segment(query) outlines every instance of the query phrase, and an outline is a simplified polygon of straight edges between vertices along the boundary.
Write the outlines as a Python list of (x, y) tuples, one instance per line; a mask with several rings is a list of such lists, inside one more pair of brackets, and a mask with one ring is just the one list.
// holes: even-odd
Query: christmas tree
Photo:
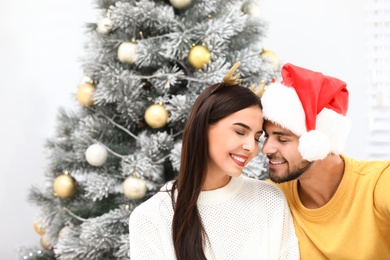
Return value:
[[(261, 45), (265, 30), (265, 22), (260, 19), (258, 4), (253, 1), (208, 0), (136, 0), (95, 0), (99, 14), (95, 23), (87, 25), (88, 41), (85, 47), (86, 53), (82, 60), (83, 76), (76, 92), (77, 106), (72, 112), (60, 108), (55, 136), (47, 141), (46, 147), (49, 155), (49, 164), (45, 173), (46, 183), (41, 187), (36, 186), (31, 188), (29, 200), (40, 207), (40, 215), (34, 222), (34, 228), (41, 237), (42, 248), (21, 248), (20, 253), (23, 259), (129, 259), (128, 218), (134, 208), (157, 192), (164, 183), (176, 176), (180, 162), (181, 134), (191, 107), (198, 94), (209, 85), (222, 81), (224, 75), (236, 61), (241, 61), (240, 72), (243, 85), (248, 87), (254, 83), (268, 84), (278, 68), (277, 59), (272, 51), (265, 51)], [(259, 155), (244, 170), (244, 175), (263, 180), (267, 175), (264, 156)]]

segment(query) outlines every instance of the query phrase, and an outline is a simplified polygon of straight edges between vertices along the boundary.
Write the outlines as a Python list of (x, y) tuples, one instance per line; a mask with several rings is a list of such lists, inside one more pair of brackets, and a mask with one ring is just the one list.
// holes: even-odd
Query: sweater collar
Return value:
[(243, 176), (241, 175), (237, 177), (232, 177), (229, 182), (229, 183), (222, 187), (214, 190), (206, 191), (202, 191), (199, 196), (197, 201), (198, 205), (208, 205), (217, 204), (225, 201), (233, 197), (237, 194), (240, 189), (243, 182)]

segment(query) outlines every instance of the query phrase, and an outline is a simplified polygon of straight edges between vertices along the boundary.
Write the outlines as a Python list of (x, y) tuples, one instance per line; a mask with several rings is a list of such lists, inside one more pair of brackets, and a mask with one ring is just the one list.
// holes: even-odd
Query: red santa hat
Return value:
[(340, 154), (343, 151), (350, 127), (350, 122), (346, 115), (348, 107), (348, 92), (346, 88), (346, 83), (338, 79), (312, 71), (290, 64), (285, 64), (282, 68), (281, 72), (283, 80), (281, 83), (271, 83), (266, 89), (261, 99), (263, 106), (263, 114), (265, 119), (277, 124), (289, 130), (300, 137), (298, 149), (304, 159), (310, 161), (319, 160), (324, 158), (330, 153)]

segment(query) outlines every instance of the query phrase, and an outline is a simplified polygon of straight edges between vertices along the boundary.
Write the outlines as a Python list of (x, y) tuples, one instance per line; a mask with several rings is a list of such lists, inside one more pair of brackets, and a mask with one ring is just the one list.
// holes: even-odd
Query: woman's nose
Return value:
[(258, 143), (253, 139), (251, 140), (247, 140), (243, 145), (243, 149), (248, 151), (251, 152), (256, 152), (257, 154), (258, 148)]

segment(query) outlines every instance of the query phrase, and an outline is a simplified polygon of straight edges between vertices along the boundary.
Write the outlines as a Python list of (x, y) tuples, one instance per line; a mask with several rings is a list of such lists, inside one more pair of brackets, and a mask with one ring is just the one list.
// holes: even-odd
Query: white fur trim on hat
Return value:
[(330, 109), (325, 108), (316, 116), (316, 129), (303, 134), (300, 136), (298, 149), (303, 159), (310, 161), (319, 160), (323, 159), (330, 153), (339, 154), (343, 152), (350, 128), (350, 120), (346, 117)]
[(338, 113), (331, 109), (325, 108), (317, 115), (316, 122), (316, 129), (326, 134), (330, 141), (330, 152), (335, 154), (339, 154), (343, 152), (347, 139), (348, 135), (350, 131), (350, 119), (343, 115)]
[(331, 149), (330, 141), (327, 135), (320, 131), (313, 130), (303, 134), (299, 139), (299, 144), (298, 149), (303, 159), (310, 161), (320, 160), (326, 157), (329, 153)]
[(261, 99), (263, 106), (263, 115), (265, 119), (277, 124), (284, 128), (289, 130), (300, 137), (298, 149), (304, 159), (310, 161), (323, 159), (330, 153), (339, 154), (343, 152), (350, 128), (350, 122), (348, 118), (338, 113), (331, 109), (323, 108), (316, 118), (316, 129), (312, 131), (307, 132), (306, 123), (306, 116), (300, 100), (296, 92), (292, 87), (288, 87), (280, 83), (273, 83), (268, 86)]
[(277, 124), (299, 136), (306, 132), (305, 113), (299, 98), (296, 92), (292, 87), (288, 87), (280, 83), (271, 83), (266, 89), (261, 99), (263, 107), (263, 115), (265, 119)]

